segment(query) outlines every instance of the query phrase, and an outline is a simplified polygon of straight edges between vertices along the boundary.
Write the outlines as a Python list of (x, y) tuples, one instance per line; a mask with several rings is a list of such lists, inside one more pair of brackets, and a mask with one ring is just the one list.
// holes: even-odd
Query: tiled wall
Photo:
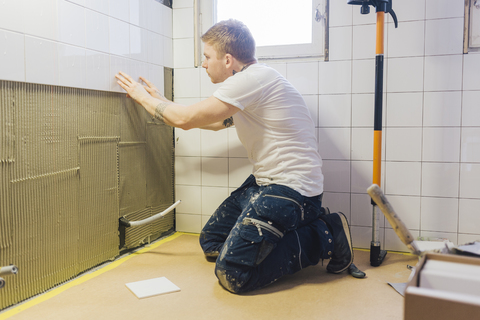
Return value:
[[(382, 185), (391, 203), (415, 236), (448, 238), (455, 243), (463, 243), (480, 238), (480, 71), (480, 53), (462, 54), (464, 0), (403, 0), (393, 2), (399, 21), (398, 29), (394, 28), (391, 18), (387, 20), (385, 43), (384, 115)], [(325, 188), (324, 204), (333, 210), (345, 212), (350, 219), (355, 246), (369, 248), (371, 239), (371, 205), (366, 190), (371, 185), (373, 150), (373, 113), (375, 49), (375, 14), (361, 15), (359, 6), (349, 6), (346, 1), (330, 0), (330, 61), (296, 61), (269, 63), (287, 78), (304, 96), (317, 124), (320, 152), (324, 160)], [(225, 197), (251, 173), (251, 166), (233, 128), (213, 133), (196, 129), (190, 131), (176, 130), (176, 196), (183, 201), (177, 210), (177, 230), (199, 232), (208, 218)], [(204, 70), (193, 68), (193, 18), (193, 0), (174, 1), (174, 40), (175, 94), (177, 102), (188, 104), (210, 96), (215, 89)], [(388, 224), (382, 219), (381, 240), (387, 250), (406, 250)]]
[(163, 66), (173, 67), (172, 13), (171, 9), (154, 0), (5, 0), (0, 2), (0, 51), (2, 55), (0, 62), (0, 79), (108, 91), (123, 91), (115, 81), (114, 75), (120, 70), (127, 72), (136, 78), (141, 75), (148, 78), (163, 91)]

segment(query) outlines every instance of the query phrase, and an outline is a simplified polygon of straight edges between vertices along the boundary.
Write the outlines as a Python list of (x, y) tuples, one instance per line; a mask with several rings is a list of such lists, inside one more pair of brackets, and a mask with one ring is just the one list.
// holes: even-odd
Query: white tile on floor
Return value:
[(163, 62), (165, 67), (173, 68), (174, 61), (173, 54), (173, 39), (170, 37), (164, 37), (163, 41), (164, 51), (164, 60)]
[(424, 127), (423, 130), (423, 161), (442, 162), (460, 162), (460, 127), (430, 128)]
[(348, 60), (352, 58), (352, 36), (353, 28), (350, 26), (346, 26), (342, 27), (330, 27), (329, 34), (329, 61), (344, 60)]
[(459, 173), (459, 163), (430, 163), (424, 162), (422, 165), (422, 196), (437, 197), (458, 197), (459, 183), (460, 178)]
[(370, 25), (359, 25), (353, 27), (353, 59), (370, 59), (375, 58), (376, 30), (376, 25), (368, 24)]
[[(367, 60), (353, 60), (352, 81), (352, 93), (375, 93), (375, 59), (369, 59)], [(386, 84), (384, 81), (384, 88)], [(345, 81), (349, 81), (346, 78)]]
[(213, 93), (222, 85), (220, 84), (213, 84), (211, 80), (205, 69), (201, 68), (198, 68), (200, 75), (200, 94), (203, 99), (207, 98), (213, 95)]
[[(480, 229), (480, 215), (478, 209), (480, 205), (480, 199), (460, 199), (459, 210), (459, 230), (458, 228), (459, 233), (472, 234), (478, 234)], [(480, 241), (480, 238), (476, 239)]]
[(386, 150), (386, 161), (422, 161), (422, 128), (412, 127), (407, 128), (386, 128), (385, 132)]
[(178, 156), (197, 156), (197, 157), (201, 156), (201, 129), (184, 130), (179, 128), (175, 128), (175, 155)]
[[(403, 0), (401, 1), (396, 1), (394, 5), (394, 10), (397, 16), (399, 22), (408, 21), (425, 20), (425, 0)], [(412, 10), (413, 7), (416, 10)]]
[(5, 29), (16, 32), (24, 33), (25, 29), (24, 12), (24, 7), (27, 0), (9, 0), (5, 1), (0, 1), (0, 28)]
[(324, 160), (323, 163), (322, 169), (324, 176), (324, 192), (350, 192), (350, 162), (346, 161)]
[(238, 188), (249, 176), (252, 172), (252, 165), (248, 159), (249, 158), (229, 158), (228, 161), (229, 171), (228, 186), (231, 188)]
[(29, 36), (25, 36), (25, 61), (26, 81), (32, 83), (58, 85), (58, 50), (56, 42)]
[(25, 81), (25, 37), (23, 34), (1, 30), (0, 31), (0, 52), (4, 54), (0, 60), (0, 79), (14, 81)]
[(480, 128), (471, 128), (465, 127), (467, 128), (462, 128), (461, 145), (461, 162), (471, 162), (476, 163), (480, 162)]
[(163, 65), (164, 63), (164, 37), (161, 35), (153, 32), (147, 31), (148, 47), (148, 52), (147, 56), (148, 58), (148, 62), (154, 64), (159, 65)]
[(443, 91), (452, 90), (457, 91), (462, 89), (462, 62), (463, 58), (462, 55), (447, 55), (445, 56), (429, 56), (425, 57), (425, 83), (424, 87), (425, 91)]
[(350, 94), (352, 86), (351, 85), (351, 80), (352, 76), (351, 72), (352, 68), (351, 65), (351, 61), (333, 61), (329, 62), (319, 62), (319, 94)]
[[(368, 188), (372, 185), (373, 171), (373, 161), (351, 161), (351, 193), (366, 193)], [(383, 182), (384, 163), (382, 163), (382, 174), (381, 181)]]
[(373, 160), (373, 137), (374, 135), (373, 128), (352, 128), (351, 158), (353, 160)]
[(351, 123), (352, 105), (352, 95), (348, 94), (344, 94), (340, 95), (319, 95), (319, 99), (318, 124), (319, 127), (350, 127)]
[(183, 232), (200, 233), (202, 226), (202, 215), (198, 215), (186, 214), (179, 213), (175, 215), (176, 221), (176, 231), (181, 232)]
[(244, 147), (239, 139), (235, 128), (233, 127), (231, 128), (226, 129), (228, 137), (228, 157), (239, 158), (247, 158), (248, 156), (246, 149)]
[(388, 92), (416, 92), (423, 91), (424, 85), (423, 81), (424, 59), (423, 57), (413, 57), (409, 58), (390, 58), (386, 63), (388, 70), (386, 79)]
[(463, 103), (461, 115), (462, 117), (462, 123), (461, 121), (462, 126), (480, 126), (480, 109), (478, 106), (478, 101), (480, 101), (480, 91), (463, 91)]
[(322, 159), (327, 160), (350, 160), (350, 150), (351, 128), (318, 128), (318, 137), (319, 151)]
[(148, 62), (148, 52), (150, 44), (149, 42), (148, 31), (145, 29), (138, 27), (134, 25), (130, 25), (130, 52), (129, 57), (133, 59), (142, 61), (143, 62)]
[(129, 34), (130, 31), (129, 24), (123, 21), (109, 17), (109, 41), (110, 53), (116, 55), (128, 57), (130, 52), (129, 47), (130, 47)]
[(206, 157), (202, 157), (202, 170), (201, 174), (202, 178), (202, 186), (228, 187), (228, 158), (220, 158)]
[(446, 18), (463, 17), (464, 13), (464, 0), (426, 0), (426, 19), (439, 19)]
[(423, 92), (416, 92), (412, 93), (406, 92), (404, 93), (390, 93), (387, 95), (386, 124), (389, 127), (409, 127), (422, 126)]
[(351, 221), (350, 200), (350, 193), (340, 193), (324, 192), (322, 203), (322, 207), (328, 207), (330, 210), (330, 212), (341, 212), (345, 214), (349, 222)]
[(365, 94), (352, 94), (352, 127), (369, 127), (373, 128), (374, 124), (374, 93), (369, 93)]
[(181, 200), (181, 203), (177, 206), (176, 211), (177, 214), (181, 213), (194, 214), (201, 214), (202, 202), (202, 187), (198, 186), (176, 185), (175, 187), (176, 193), (175, 191), (176, 201)]
[(413, 21), (409, 22), (402, 22), (401, 27), (395, 28), (394, 24), (388, 24), (388, 43), (386, 43), (388, 56), (389, 58), (423, 56), (425, 48), (425, 25), (424, 21)]
[(420, 196), (421, 186), (422, 167), (420, 162), (386, 162), (385, 171), (385, 181), (384, 192), (387, 194), (397, 195)]
[(105, 15), (89, 9), (85, 9), (85, 26), (86, 40), (85, 45), (87, 49), (95, 50), (104, 52), (109, 54), (109, 18)]
[(474, 54), (468, 53), (470, 54), (464, 55), (463, 76), (463, 90), (480, 90), (480, 54)]
[(86, 26), (86, 21), (85, 8), (69, 2), (63, 0), (59, 0), (57, 3), (58, 36), (57, 39), (61, 42), (77, 46), (84, 47), (86, 38), (85, 34)]
[(109, 15), (109, 0), (85, 0), (85, 7), (96, 11), (102, 13), (106, 15)]
[(179, 39), (182, 38), (194, 38), (194, 13), (193, 8), (184, 8), (180, 9), (173, 9), (173, 38)]
[(110, 89), (110, 76), (109, 67), (110, 69), (109, 55), (99, 52), (90, 50), (86, 50), (86, 88), (94, 90), (109, 91)]
[(175, 74), (174, 81), (175, 95), (180, 98), (200, 97), (200, 69), (196, 68), (189, 68), (187, 69), (176, 69)]
[(200, 130), (201, 142), (201, 155), (204, 157), (215, 157), (224, 158), (228, 157), (228, 133), (225, 129), (217, 131), (205, 130)]
[[(371, 199), (369, 195), (365, 193), (360, 194), (351, 194), (351, 200), (352, 212), (350, 221), (351, 225), (368, 227), (372, 227), (372, 210)], [(382, 217), (384, 221), (384, 217)]]
[(180, 288), (171, 282), (171, 281), (164, 277), (159, 277), (161, 278), (157, 278), (128, 283), (126, 283), (127, 288), (139, 299), (144, 298), (151, 297), (157, 295), (163, 294), (180, 291)]
[(127, 22), (130, 22), (130, 5), (129, 0), (109, 0), (109, 16), (113, 17), (120, 20)]
[(455, 54), (463, 54), (463, 36), (458, 36), (463, 34), (464, 24), (463, 16), (462, 18), (445, 19), (435, 20), (427, 20), (425, 30), (425, 54), (428, 55)]
[(318, 62), (300, 62), (296, 63), (292, 62), (287, 64), (287, 80), (302, 94), (318, 94), (318, 84), (319, 80), (318, 73)]
[(442, 232), (457, 232), (457, 226), (459, 207), (459, 202), (457, 198), (446, 198), (426, 197), (422, 197), (421, 202), (422, 211), (421, 214), (421, 229), (424, 230)]
[(346, 1), (330, 1), (329, 23), (330, 27), (345, 26), (351, 26), (352, 24), (353, 10), (357, 15), (359, 12), (359, 7), (350, 5), (348, 5)]
[(173, 39), (174, 63), (174, 68), (190, 68), (194, 67), (194, 38), (187, 38), (183, 39)]
[(176, 156), (175, 159), (175, 176), (177, 185), (194, 185), (198, 186), (202, 185), (201, 179), (202, 173), (202, 163), (200, 157), (184, 157)]
[[(410, 230), (414, 229), (419, 231), (420, 227), (421, 198), (417, 196), (403, 196), (389, 195), (387, 194), (386, 196), (393, 208), (400, 218)], [(391, 227), (387, 220), (387, 226)]]
[(22, 14), (24, 18), (25, 33), (28, 35), (39, 37), (51, 40), (57, 40), (57, 8), (56, 6), (57, 0), (37, 0), (35, 1), (30, 1), (24, 3)]
[(480, 199), (480, 184), (478, 183), (480, 180), (480, 164), (462, 163), (460, 166), (460, 198), (476, 198)]
[(229, 194), (227, 187), (202, 187), (202, 204), (201, 208), (203, 216), (208, 216), (212, 215), (215, 211), (223, 202), (227, 198)]
[(460, 126), (461, 122), (462, 108), (462, 91), (452, 91), (450, 92), (424, 92), (424, 117), (423, 126)]

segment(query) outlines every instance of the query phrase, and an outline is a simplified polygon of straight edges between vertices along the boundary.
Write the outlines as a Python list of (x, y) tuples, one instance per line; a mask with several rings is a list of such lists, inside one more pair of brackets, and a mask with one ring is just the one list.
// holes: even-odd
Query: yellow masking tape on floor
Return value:
[(19, 305), (1, 314), (0, 315), (0, 320), (4, 320), (20, 312), (56, 296), (57, 295), (72, 287), (76, 286), (100, 275), (117, 267), (131, 258), (156, 248), (162, 244), (173, 240), (182, 235), (193, 234), (189, 233), (177, 232), (177, 233), (150, 245), (138, 251), (113, 262), (104, 267), (97, 270), (91, 273), (88, 273), (83, 275), (48, 292)]

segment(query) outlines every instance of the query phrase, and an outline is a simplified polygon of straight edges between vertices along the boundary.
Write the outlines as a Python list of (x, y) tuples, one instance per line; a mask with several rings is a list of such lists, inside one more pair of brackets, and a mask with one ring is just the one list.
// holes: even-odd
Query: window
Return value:
[(465, 2), (465, 25), (464, 48), (464, 53), (468, 53), (470, 51), (480, 51), (480, 0), (470, 0)]
[(325, 30), (328, 30), (328, 19), (326, 14), (329, 0), (209, 0), (201, 2), (199, 9), (199, 17), (200, 29), (197, 36), (207, 31), (209, 27), (218, 21), (234, 18), (245, 23), (252, 33), (256, 41), (257, 47), (257, 57), (261, 60), (321, 57), (325, 56), (324, 52), (328, 52), (325, 45)]

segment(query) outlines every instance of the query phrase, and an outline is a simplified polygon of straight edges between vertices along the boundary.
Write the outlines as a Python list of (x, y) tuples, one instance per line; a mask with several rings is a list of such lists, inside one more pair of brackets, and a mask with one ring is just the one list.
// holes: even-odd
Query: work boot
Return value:
[(340, 273), (348, 269), (353, 262), (353, 251), (350, 230), (347, 219), (343, 213), (339, 212), (340, 213), (333, 213), (322, 216), (320, 219), (326, 223), (333, 236), (334, 246), (332, 257), (327, 267), (327, 271), (331, 273)]
[(219, 255), (219, 251), (212, 251), (210, 252), (206, 252), (204, 253), (207, 261), (210, 262), (216, 262), (217, 259)]

